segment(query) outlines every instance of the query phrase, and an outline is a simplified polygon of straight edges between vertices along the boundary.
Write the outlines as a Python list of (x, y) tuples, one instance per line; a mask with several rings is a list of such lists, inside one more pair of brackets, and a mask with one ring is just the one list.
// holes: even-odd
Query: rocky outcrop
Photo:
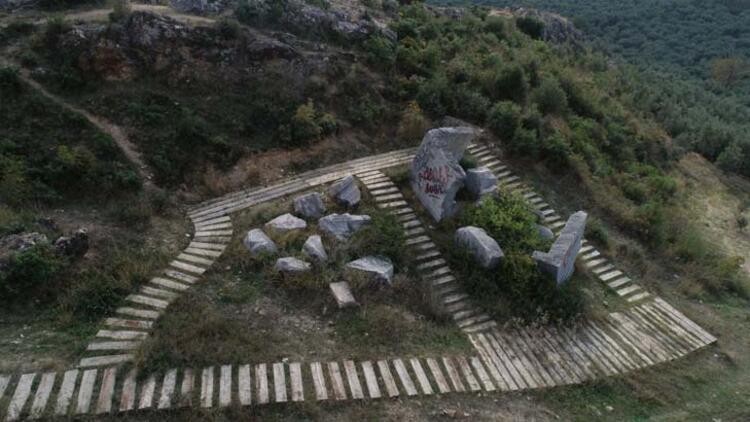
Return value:
[(543, 23), (542, 37), (545, 41), (557, 44), (571, 44), (577, 46), (581, 46), (584, 40), (584, 36), (582, 32), (576, 28), (574, 24), (566, 18), (558, 14), (550, 12), (527, 8), (517, 8), (512, 11), (513, 15), (517, 17), (527, 17), (535, 19)]

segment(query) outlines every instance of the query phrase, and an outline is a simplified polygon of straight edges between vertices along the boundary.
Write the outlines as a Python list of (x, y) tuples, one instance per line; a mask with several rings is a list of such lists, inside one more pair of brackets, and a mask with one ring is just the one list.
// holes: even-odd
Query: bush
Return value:
[(516, 24), (519, 30), (528, 35), (534, 39), (541, 39), (543, 35), (544, 27), (544, 23), (536, 19), (529, 17), (520, 17), (516, 19)]
[(514, 138), (518, 129), (521, 125), (521, 121), (522, 111), (521, 107), (514, 103), (509, 101), (504, 101), (496, 103), (490, 111), (487, 124), (494, 133), (502, 140), (509, 141)]
[(525, 104), (528, 95), (529, 87), (529, 83), (522, 67), (517, 64), (513, 64), (502, 67), (492, 75), (491, 84), (487, 93), (491, 98), (498, 100), (511, 100), (519, 104)]
[(322, 132), (316, 120), (315, 107), (310, 99), (307, 103), (299, 106), (291, 120), (292, 138), (296, 145), (312, 139), (318, 139)]
[(397, 137), (399, 140), (408, 142), (421, 139), (424, 135), (428, 128), (428, 122), (417, 102), (412, 101), (408, 103), (402, 115), (397, 131)]
[(40, 244), (14, 255), (9, 260), (5, 269), (0, 274), (0, 301), (27, 302), (33, 298), (38, 298), (40, 294), (52, 291), (56, 288), (55, 282), (59, 271), (63, 269), (64, 261), (55, 255), (53, 250), (49, 244)]
[(240, 35), (241, 31), (241, 27), (239, 22), (235, 19), (227, 18), (226, 17), (221, 19), (216, 22), (216, 28), (223, 39), (227, 40), (236, 39)]
[(532, 100), (538, 107), (541, 112), (545, 114), (554, 114), (559, 115), (564, 113), (567, 109), (567, 95), (561, 87), (557, 79), (549, 78), (543, 80), (539, 87), (534, 90), (532, 94)]
[(396, 266), (400, 266), (404, 264), (408, 255), (405, 242), (406, 238), (403, 228), (394, 215), (379, 211), (367, 212), (372, 218), (372, 223), (368, 226), (355, 234), (351, 241), (350, 252), (354, 257), (359, 258), (370, 255), (380, 255), (388, 257)]
[(461, 215), (461, 225), (466, 226), (476, 226), (485, 229), (489, 235), (497, 241), (503, 249), (522, 251), (528, 253), (534, 250), (540, 250), (545, 248), (546, 244), (539, 235), (536, 226), (536, 217), (526, 202), (521, 198), (515, 195), (501, 195), (501, 196), (484, 200), (477, 206), (470, 207)]

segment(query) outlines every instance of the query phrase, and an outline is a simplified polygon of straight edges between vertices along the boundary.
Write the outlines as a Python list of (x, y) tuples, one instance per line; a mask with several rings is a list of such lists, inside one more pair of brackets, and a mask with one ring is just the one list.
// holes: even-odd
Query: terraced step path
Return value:
[(631, 371), (676, 359), (714, 342), (715, 338), (661, 299), (636, 306), (625, 312), (611, 314), (606, 320), (586, 322), (572, 328), (547, 327), (498, 329), (468, 335), (480, 356), (413, 357), (356, 361), (350, 360), (323, 362), (284, 362), (215, 366), (199, 369), (171, 369), (162, 374), (147, 374), (143, 376), (119, 366), (71, 370), (63, 372), (27, 373), (15, 377), (0, 375), (0, 403), (7, 393), (9, 398), (4, 417), (6, 421), (92, 414), (110, 414), (150, 409), (168, 409), (181, 407), (220, 408), (231, 406), (258, 406), (274, 403), (317, 401), (367, 400), (455, 393), (529, 390), (580, 383), (602, 377), (620, 375)]

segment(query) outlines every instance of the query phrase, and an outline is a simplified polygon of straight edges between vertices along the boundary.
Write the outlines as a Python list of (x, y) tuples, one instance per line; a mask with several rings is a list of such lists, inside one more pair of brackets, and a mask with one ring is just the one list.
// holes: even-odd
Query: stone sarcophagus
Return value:
[(587, 213), (579, 211), (570, 216), (559, 236), (553, 244), (549, 252), (534, 251), (532, 256), (540, 270), (553, 276), (558, 284), (562, 284), (571, 278), (575, 269), (575, 262), (581, 246), (587, 220)]

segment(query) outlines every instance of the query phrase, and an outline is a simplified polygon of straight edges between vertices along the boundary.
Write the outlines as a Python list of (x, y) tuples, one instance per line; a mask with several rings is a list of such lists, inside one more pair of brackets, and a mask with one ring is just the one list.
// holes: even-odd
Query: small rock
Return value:
[(286, 257), (284, 258), (279, 258), (276, 262), (274, 269), (279, 272), (286, 273), (300, 273), (309, 271), (311, 268), (311, 264), (294, 257)]
[(372, 256), (368, 256), (345, 264), (347, 269), (364, 272), (373, 277), (380, 282), (383, 282), (389, 285), (391, 284), (394, 273), (394, 265), (386, 258)]
[(329, 283), (329, 287), (333, 296), (337, 303), (339, 309), (341, 309), (358, 306), (358, 304), (354, 298), (350, 287), (348, 283), (344, 281), (340, 282)]
[(263, 253), (273, 254), (278, 251), (276, 244), (260, 229), (254, 229), (249, 231), (243, 241), (244, 244), (253, 256), (257, 256)]
[(484, 229), (472, 226), (467, 226), (457, 230), (455, 236), (455, 242), (458, 246), (467, 248), (472, 254), (480, 265), (484, 268), (488, 269), (496, 267), (504, 257), (504, 253), (496, 241), (486, 233)]
[(550, 240), (554, 239), (554, 233), (552, 230), (545, 226), (541, 225), (536, 225), (539, 234), (542, 238), (546, 240)]
[(303, 220), (288, 213), (280, 216), (266, 223), (265, 227), (268, 229), (279, 232), (302, 229), (304, 229), (307, 227), (307, 223)]
[(353, 215), (348, 213), (342, 214), (333, 213), (318, 220), (318, 225), (320, 229), (340, 240), (345, 240), (364, 227), (371, 223), (371, 217), (368, 215)]
[(322, 242), (321, 236), (317, 235), (310, 235), (303, 245), (303, 252), (308, 256), (320, 262), (325, 262), (328, 260), (328, 256)]
[(323, 200), (322, 195), (316, 192), (311, 193), (299, 196), (294, 199), (294, 207), (295, 213), (305, 218), (312, 218), (317, 219), (323, 216), (326, 210)]
[(486, 195), (494, 194), (497, 190), (497, 178), (487, 167), (480, 167), (478, 168), (470, 169), (466, 171), (465, 188), (476, 198), (480, 198)]
[(349, 207), (353, 207), (359, 204), (361, 197), (361, 193), (353, 175), (349, 175), (335, 182), (330, 186), (328, 191), (330, 196), (337, 202), (342, 205)]

